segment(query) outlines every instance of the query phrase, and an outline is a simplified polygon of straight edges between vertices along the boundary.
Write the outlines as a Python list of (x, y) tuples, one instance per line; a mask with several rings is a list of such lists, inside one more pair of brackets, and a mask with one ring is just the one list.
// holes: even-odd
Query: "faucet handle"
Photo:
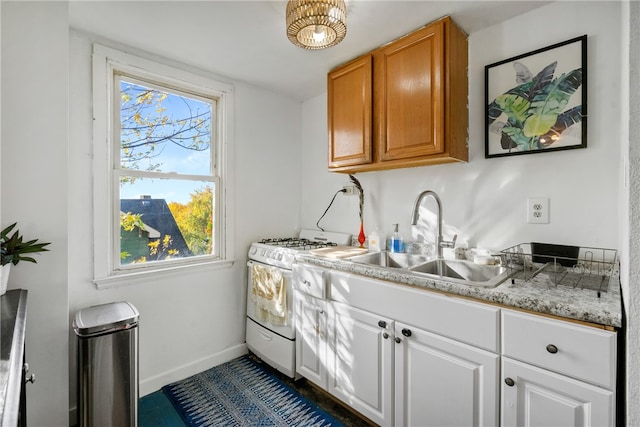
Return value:
[(452, 241), (441, 241), (440, 246), (443, 248), (454, 248), (457, 238), (457, 234), (454, 236)]

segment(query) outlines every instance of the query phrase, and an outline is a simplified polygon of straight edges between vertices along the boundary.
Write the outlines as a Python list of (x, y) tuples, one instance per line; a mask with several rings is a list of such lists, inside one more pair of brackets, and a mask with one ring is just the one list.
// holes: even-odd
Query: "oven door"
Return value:
[[(287, 339), (291, 340), (295, 339), (295, 321), (293, 313), (293, 306), (292, 271), (285, 269), (268, 265), (254, 261), (247, 262), (248, 269), (247, 304), (247, 316), (252, 320), (261, 326)], [(257, 264), (263, 267), (268, 268), (276, 269), (280, 271), (285, 281), (287, 305), (286, 306), (288, 320), (286, 325), (275, 325), (267, 321), (260, 320), (256, 314), (255, 305), (252, 300), (251, 295), (253, 280), (253, 264)]]

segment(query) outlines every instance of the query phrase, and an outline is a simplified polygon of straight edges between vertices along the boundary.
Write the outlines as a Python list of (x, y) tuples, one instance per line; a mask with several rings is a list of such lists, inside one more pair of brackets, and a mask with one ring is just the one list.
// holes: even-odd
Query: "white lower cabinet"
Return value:
[(332, 302), (329, 329), (328, 353), (330, 358), (327, 390), (354, 409), (378, 424), (387, 426), (393, 424), (393, 322), (386, 318), (336, 302)]
[(393, 367), (393, 323), (387, 319), (341, 304), (314, 297), (297, 289), (294, 294), (296, 323), (296, 371), (307, 379), (346, 403), (351, 407), (373, 421), (381, 425), (391, 425), (393, 421), (392, 371)]
[(294, 294), (295, 307), (294, 311), (296, 328), (296, 372), (322, 388), (326, 389), (328, 384), (327, 347), (328, 303), (323, 299), (313, 297), (296, 290)]
[(501, 414), (503, 426), (606, 427), (615, 425), (616, 349), (616, 333), (592, 327), (509, 310), (502, 310), (502, 391)]
[(614, 392), (578, 380), (527, 364), (502, 357), (503, 382), (502, 387), (502, 427), (518, 426), (589, 427), (605, 427), (614, 426), (615, 410)]
[[(406, 314), (407, 319), (422, 321), (446, 333), (471, 341), (478, 339), (467, 331), (482, 325), (488, 333), (478, 341), (492, 349), (497, 338), (498, 309), (477, 305), (477, 313), (469, 303), (434, 295), (406, 287), (385, 287), (380, 295), (378, 287), (385, 282), (334, 272), (320, 274), (317, 267), (295, 265), (293, 274), (297, 336), (296, 341), (296, 362), (297, 372), (379, 425), (429, 427), (496, 426), (498, 418), (498, 400), (499, 358), (497, 354), (458, 341), (401, 321), (403, 311), (394, 300), (394, 295), (410, 292), (404, 298), (413, 304)], [(389, 308), (387, 315), (352, 306), (348, 300), (357, 297), (368, 290), (370, 298), (383, 305), (371, 304), (372, 310)], [(456, 316), (449, 323), (442, 316)], [(466, 313), (466, 319), (459, 319), (459, 313)], [(459, 326), (468, 321), (468, 330)], [(317, 290), (312, 295), (307, 289)], [(324, 293), (327, 299), (319, 298)]]
[(395, 327), (396, 344), (395, 353), (395, 426), (498, 426), (498, 397), (499, 356), (495, 354), (413, 327), (396, 322)]
[(615, 425), (616, 355), (616, 332), (474, 302), (351, 274), (298, 263), (293, 270), (296, 325), (296, 371), (381, 426), (412, 427), (520, 426), (595, 427)]

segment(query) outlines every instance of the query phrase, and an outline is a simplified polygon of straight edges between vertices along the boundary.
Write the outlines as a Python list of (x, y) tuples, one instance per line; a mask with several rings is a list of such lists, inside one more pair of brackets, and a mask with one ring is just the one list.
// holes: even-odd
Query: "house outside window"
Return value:
[(94, 282), (100, 287), (120, 285), (120, 281), (174, 269), (231, 264), (226, 254), (231, 254), (229, 189), (226, 167), (229, 158), (232, 88), (229, 84), (187, 71), (99, 45), (94, 45), (93, 62), (94, 104), (94, 159), (95, 265)]

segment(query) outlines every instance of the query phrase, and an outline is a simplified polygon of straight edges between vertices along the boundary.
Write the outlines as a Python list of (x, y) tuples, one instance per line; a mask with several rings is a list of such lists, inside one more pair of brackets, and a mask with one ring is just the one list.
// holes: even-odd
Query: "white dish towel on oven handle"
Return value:
[(285, 280), (281, 271), (277, 268), (262, 266), (254, 263), (252, 267), (252, 277), (251, 298), (254, 304), (256, 319), (262, 322), (268, 322), (274, 325), (283, 326), (288, 324), (288, 318), (287, 301)]

